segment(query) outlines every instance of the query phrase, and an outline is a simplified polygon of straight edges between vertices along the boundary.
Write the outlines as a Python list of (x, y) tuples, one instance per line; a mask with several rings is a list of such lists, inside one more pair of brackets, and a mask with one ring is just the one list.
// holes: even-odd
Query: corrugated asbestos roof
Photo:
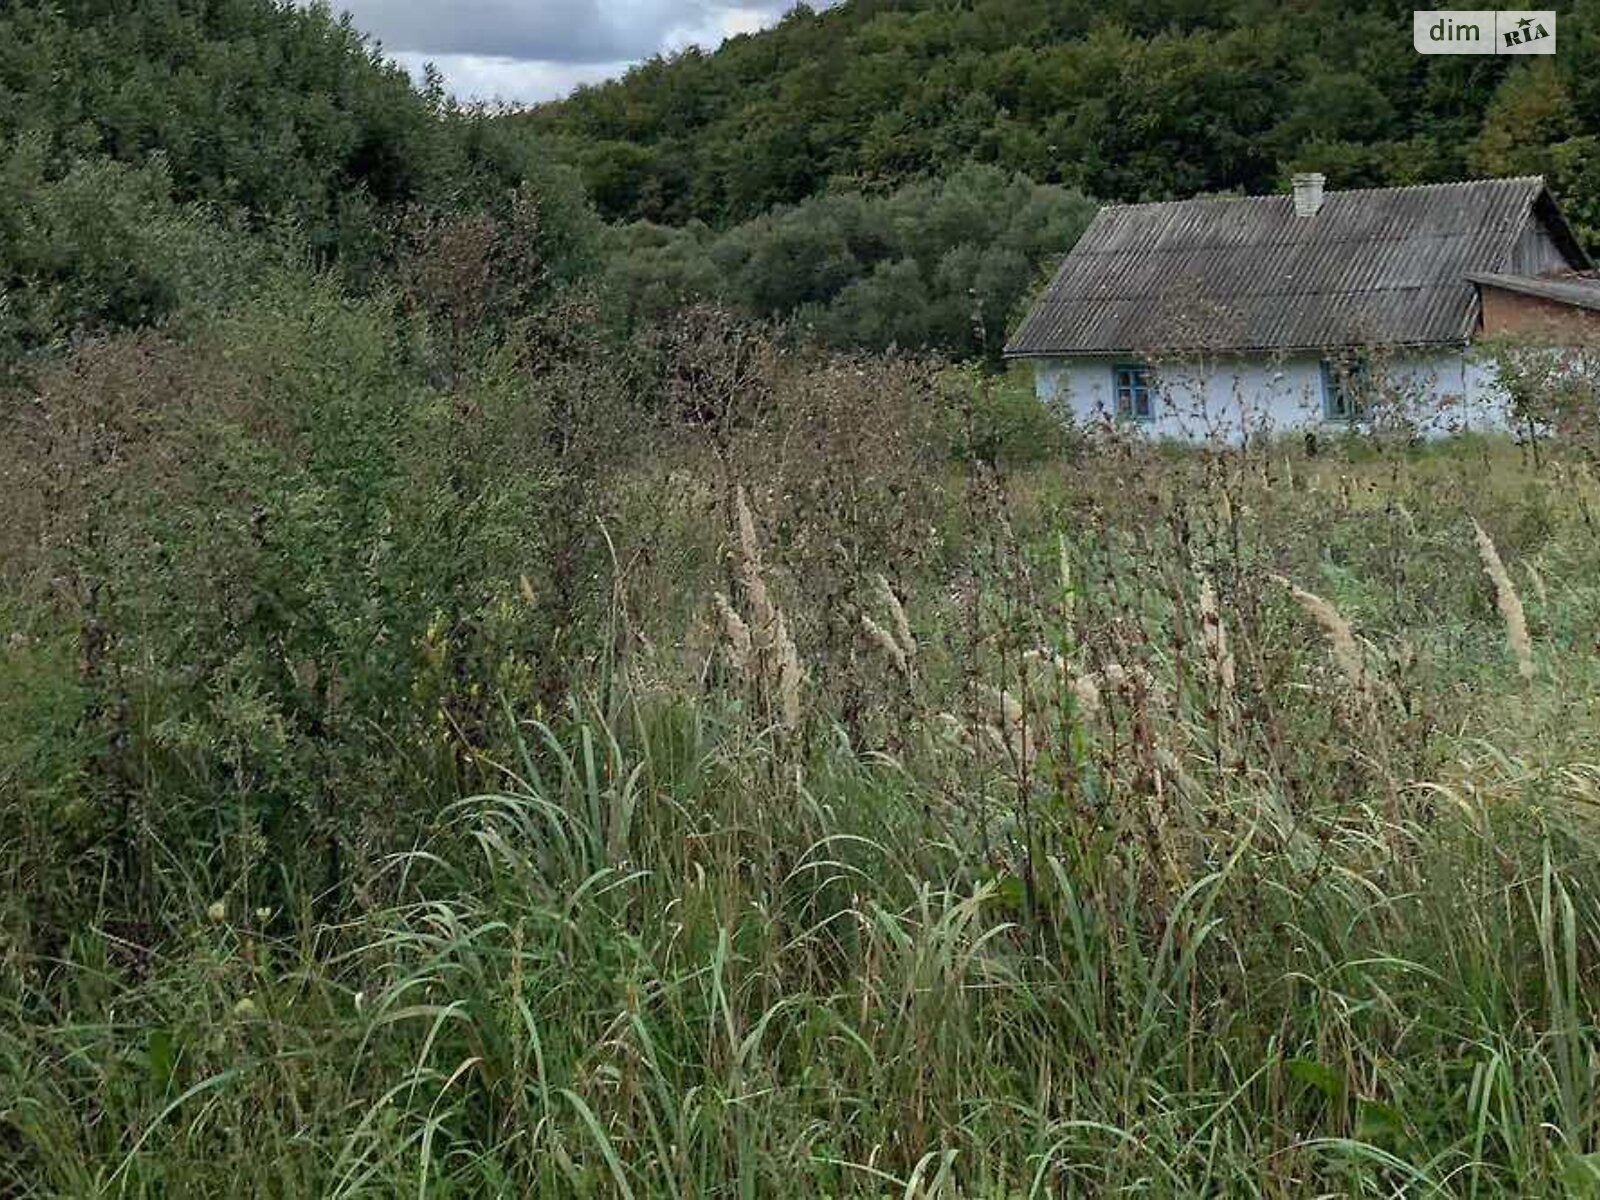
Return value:
[(1289, 350), (1384, 344), (1459, 343), (1471, 335), (1478, 306), (1469, 273), (1500, 271), (1537, 203), (1571, 237), (1538, 177), (1326, 193), (1318, 213), (1298, 217), (1291, 195), (1208, 199), (1112, 206), (1100, 210), (1005, 349), (1011, 357), (1201, 350)]
[(1600, 280), (1592, 277), (1568, 276), (1546, 277), (1497, 273), (1475, 272), (1468, 275), (1469, 281), (1544, 299), (1588, 309), (1600, 310)]

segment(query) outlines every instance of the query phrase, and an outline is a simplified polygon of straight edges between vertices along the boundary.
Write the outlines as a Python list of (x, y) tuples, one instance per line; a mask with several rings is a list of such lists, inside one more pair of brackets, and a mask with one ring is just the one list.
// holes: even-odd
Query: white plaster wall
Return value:
[[(1113, 366), (1140, 361), (1123, 356), (1091, 359), (1042, 359), (1035, 362), (1036, 394), (1086, 427), (1112, 423), (1157, 438), (1238, 443), (1249, 437), (1313, 428), (1330, 432), (1349, 428), (1347, 423), (1325, 421), (1321, 359), (1314, 356), (1235, 358), (1152, 364), (1155, 416), (1153, 421), (1115, 421)], [(1505, 398), (1487, 365), (1473, 361), (1468, 351), (1437, 351), (1420, 354), (1395, 354), (1373, 364), (1386, 392), (1402, 399), (1404, 408), (1423, 433), (1430, 436), (1506, 429)]]

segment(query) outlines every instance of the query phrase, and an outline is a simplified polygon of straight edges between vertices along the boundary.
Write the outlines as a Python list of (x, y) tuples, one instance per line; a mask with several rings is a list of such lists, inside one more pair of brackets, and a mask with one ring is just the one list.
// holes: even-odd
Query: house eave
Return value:
[(1536, 277), (1497, 273), (1471, 273), (1466, 277), (1480, 288), (1489, 287), (1545, 301), (1553, 304), (1592, 311), (1600, 311), (1600, 286), (1595, 286), (1595, 280), (1585, 279), (1591, 286), (1587, 288), (1577, 284), (1575, 280), (1559, 277)]
[(1242, 357), (1263, 357), (1324, 354), (1330, 352), (1381, 348), (1399, 350), (1462, 349), (1470, 344), (1471, 336), (1465, 335), (1447, 339), (1393, 340), (1295, 345), (1253, 345), (1144, 348), (1085, 348), (1006, 351), (1001, 355), (1005, 361), (1127, 358)]

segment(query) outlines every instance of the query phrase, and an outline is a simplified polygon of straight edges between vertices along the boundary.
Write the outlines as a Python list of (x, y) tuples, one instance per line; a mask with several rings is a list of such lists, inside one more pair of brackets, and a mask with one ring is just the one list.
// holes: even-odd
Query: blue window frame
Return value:
[(1146, 422), (1154, 420), (1152, 386), (1152, 374), (1149, 368), (1140, 364), (1118, 364), (1113, 367), (1113, 373), (1116, 416), (1120, 419)]
[(1367, 395), (1370, 387), (1366, 363), (1360, 357), (1343, 357), (1334, 359), (1324, 359), (1321, 364), (1323, 392), (1323, 416), (1326, 421), (1350, 423), (1363, 419), (1367, 414)]

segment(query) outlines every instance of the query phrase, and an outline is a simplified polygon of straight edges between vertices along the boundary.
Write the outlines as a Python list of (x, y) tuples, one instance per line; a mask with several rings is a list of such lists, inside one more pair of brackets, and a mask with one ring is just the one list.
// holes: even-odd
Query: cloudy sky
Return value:
[(329, 0), (335, 11), (348, 11), (357, 27), (379, 39), (386, 52), (420, 79), (423, 63), (436, 63), (451, 90), (462, 100), (537, 101), (562, 96), (579, 84), (619, 75), (628, 65), (656, 53), (698, 45), (711, 49), (728, 37), (757, 30), (776, 21), (794, 0)]

